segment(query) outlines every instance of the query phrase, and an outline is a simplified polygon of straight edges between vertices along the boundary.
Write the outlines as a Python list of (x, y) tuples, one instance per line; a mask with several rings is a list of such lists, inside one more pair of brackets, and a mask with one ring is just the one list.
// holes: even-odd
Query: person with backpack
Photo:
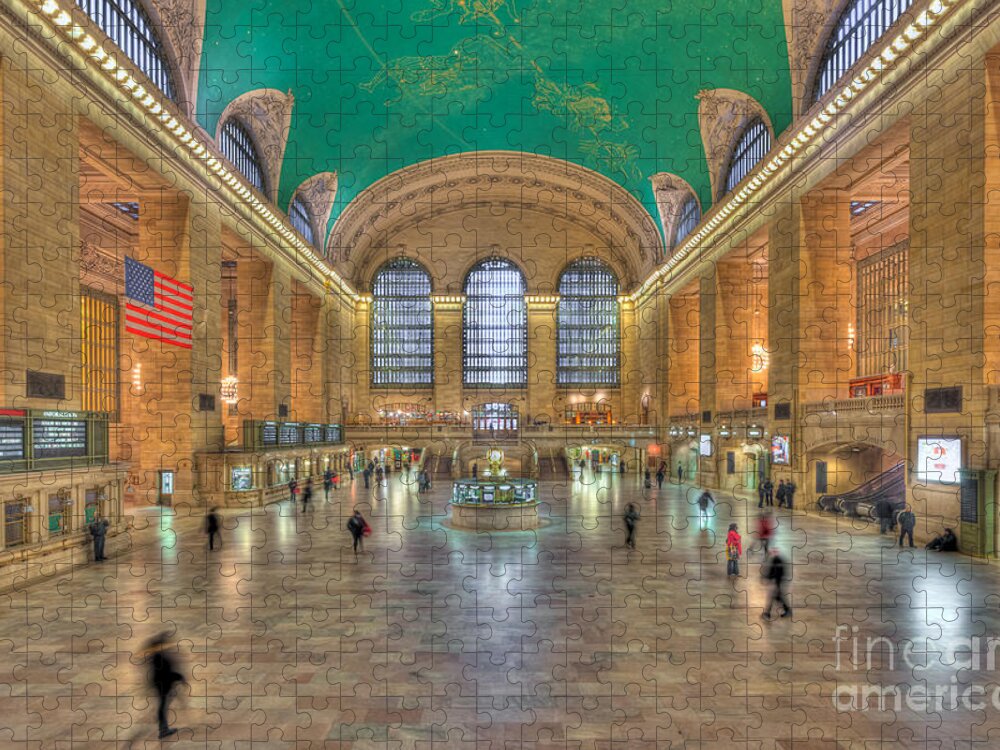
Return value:
[(732, 579), (739, 576), (739, 561), (742, 555), (742, 540), (736, 523), (730, 523), (726, 540), (726, 545), (727, 575)]
[(784, 586), (787, 580), (787, 565), (777, 549), (771, 551), (770, 556), (763, 574), (764, 579), (770, 583), (771, 587), (765, 608), (761, 615), (762, 619), (769, 621), (772, 620), (772, 609), (776, 603), (780, 603), (783, 610), (781, 617), (787, 617), (792, 614), (792, 610), (785, 597)]
[(364, 548), (363, 537), (370, 533), (370, 528), (359, 510), (355, 510), (352, 516), (347, 523), (347, 529), (351, 534), (353, 541), (353, 550), (356, 558), (360, 549), (364, 553)]
[(913, 535), (916, 523), (915, 515), (910, 505), (906, 504), (903, 511), (898, 516), (898, 520), (900, 531), (898, 546), (903, 547), (904, 537), (908, 537), (910, 549), (915, 547)]
[(636, 536), (637, 524), (640, 517), (637, 509), (634, 503), (628, 503), (624, 517), (627, 534), (625, 545), (633, 549), (636, 549)]
[(708, 490), (706, 490), (698, 497), (699, 517), (700, 525), (702, 529), (706, 529), (709, 519), (709, 507), (715, 503), (714, 498)]

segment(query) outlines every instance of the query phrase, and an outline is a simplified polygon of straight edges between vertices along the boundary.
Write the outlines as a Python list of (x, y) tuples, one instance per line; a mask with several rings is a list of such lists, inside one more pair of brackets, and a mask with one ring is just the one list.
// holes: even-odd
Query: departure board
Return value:
[(341, 443), (341, 429), (340, 425), (327, 425), (325, 429), (326, 434), (325, 439), (326, 443)]
[(278, 423), (274, 422), (263, 422), (261, 425), (261, 442), (265, 445), (278, 445)]
[(301, 436), (300, 425), (297, 423), (281, 423), (279, 430), (279, 445), (295, 445), (301, 443)]
[(309, 444), (319, 444), (324, 442), (324, 432), (323, 425), (314, 424), (310, 424), (303, 427), (304, 443)]
[(54, 458), (87, 456), (87, 424), (85, 420), (57, 419), (34, 419), (33, 424), (33, 437), (34, 455), (35, 459)]
[(0, 420), (0, 461), (21, 460), (25, 459), (25, 426), (23, 420)]

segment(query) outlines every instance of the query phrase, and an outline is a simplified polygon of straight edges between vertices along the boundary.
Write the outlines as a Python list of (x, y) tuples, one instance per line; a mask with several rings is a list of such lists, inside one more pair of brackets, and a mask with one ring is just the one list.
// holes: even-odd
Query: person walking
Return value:
[(665, 473), (662, 464), (657, 471), (656, 476), (657, 485), (658, 489), (662, 489), (662, 487), (665, 477)]
[(771, 551), (764, 574), (764, 579), (770, 583), (770, 589), (767, 602), (761, 617), (768, 621), (772, 620), (772, 609), (776, 603), (780, 603), (783, 611), (781, 617), (791, 616), (792, 610), (785, 597), (784, 587), (787, 580), (787, 567), (783, 558), (777, 549)]
[(771, 542), (773, 538), (776, 528), (776, 523), (773, 514), (769, 511), (761, 514), (758, 520), (758, 527), (757, 531), (758, 539), (761, 545), (764, 560), (767, 560)]
[(166, 651), (169, 642), (167, 633), (161, 633), (148, 644), (149, 682), (156, 693), (158, 698), (157, 718), (159, 729), (159, 738), (164, 738), (176, 734), (177, 730), (169, 726), (168, 707), (175, 687), (177, 683), (189, 684), (186, 679), (178, 670), (176, 660)]
[(770, 479), (766, 479), (763, 484), (765, 495), (765, 504), (770, 507), (774, 507), (774, 486)]
[(363, 477), (365, 489), (370, 489), (370, 478), (371, 474), (370, 470), (366, 467), (363, 471)]
[(633, 549), (636, 549), (636, 536), (637, 524), (640, 518), (638, 510), (634, 503), (629, 503), (626, 508), (624, 519), (627, 535), (625, 545)]
[(915, 515), (910, 505), (906, 504), (903, 511), (898, 515), (898, 520), (900, 531), (898, 546), (902, 547), (903, 543), (904, 537), (908, 537), (910, 549), (915, 547), (913, 535), (916, 523)]
[(684, 472), (683, 467), (679, 462), (677, 467), (677, 471), (678, 481), (679, 484), (683, 483)]
[(347, 523), (347, 529), (351, 534), (353, 541), (353, 550), (356, 558), (359, 551), (364, 552), (364, 548), (363, 537), (370, 532), (370, 528), (359, 510), (355, 510), (352, 516)]
[(786, 499), (786, 486), (783, 479), (779, 481), (779, 485), (776, 492), (776, 495), (778, 503), (777, 504), (779, 508), (783, 507), (785, 503)]
[(652, 487), (651, 473), (648, 467), (644, 470), (644, 487), (648, 489)]
[(93, 553), (95, 562), (103, 561), (107, 559), (104, 552), (107, 532), (110, 524), (107, 519), (103, 518), (101, 514), (97, 513), (93, 521), (88, 528), (93, 540)]
[(766, 494), (764, 486), (764, 483), (760, 483), (757, 488), (758, 494), (758, 510), (764, 507), (765, 496)]
[(332, 489), (335, 491), (339, 490), (339, 488), (341, 481), (341, 476), (339, 472), (333, 471), (331, 478)]
[(206, 516), (205, 521), (205, 532), (208, 537), (209, 550), (212, 551), (215, 549), (215, 542), (217, 538), (221, 548), (221, 525), (220, 518), (217, 512), (217, 507), (212, 507)]
[(619, 465), (619, 472), (621, 476), (625, 475), (627, 470), (626, 465), (626, 461), (624, 460), (620, 460)]
[(726, 546), (727, 574), (732, 580), (740, 575), (739, 566), (739, 562), (742, 555), (742, 540), (736, 523), (730, 523), (726, 540)]
[(323, 481), (324, 497), (325, 501), (329, 501), (329, 496), (330, 492), (333, 487), (333, 471), (329, 467), (324, 473)]
[(297, 481), (295, 478), (291, 478), (288, 484), (288, 488), (290, 493), (290, 499), (293, 505), (293, 507), (297, 500), (296, 496), (299, 492), (299, 486)]
[(699, 515), (700, 527), (703, 529), (707, 528), (709, 517), (709, 506), (715, 503), (714, 498), (708, 490), (706, 490), (698, 497)]
[(792, 509), (794, 506), (794, 496), (797, 490), (797, 487), (794, 482), (790, 480), (786, 485), (785, 501), (787, 509)]
[(306, 480), (306, 485), (302, 494), (302, 503), (303, 501), (302, 512), (305, 513), (308, 511), (309, 503), (311, 502), (313, 494), (313, 481), (311, 477)]

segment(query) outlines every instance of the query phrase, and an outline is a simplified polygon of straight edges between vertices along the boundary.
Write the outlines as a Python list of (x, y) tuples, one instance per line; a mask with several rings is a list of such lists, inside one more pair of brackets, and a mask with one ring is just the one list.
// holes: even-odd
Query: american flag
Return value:
[(188, 349), (192, 349), (193, 307), (193, 287), (134, 260), (126, 256), (125, 261), (125, 287), (126, 305), (125, 330), (130, 333)]

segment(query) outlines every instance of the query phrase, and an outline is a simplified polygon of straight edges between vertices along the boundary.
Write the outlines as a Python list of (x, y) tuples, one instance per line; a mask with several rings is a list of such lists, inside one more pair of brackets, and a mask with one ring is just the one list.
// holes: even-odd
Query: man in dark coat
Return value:
[(359, 548), (364, 552), (364, 546), (363, 539), (365, 530), (368, 525), (359, 510), (355, 510), (352, 516), (347, 523), (347, 529), (351, 534), (353, 542), (353, 550), (357, 558)]
[(776, 491), (777, 503), (779, 508), (785, 506), (787, 489), (784, 480), (779, 480), (779, 484)]
[(168, 705), (175, 685), (180, 682), (187, 684), (186, 678), (177, 671), (175, 658), (166, 651), (168, 643), (167, 633), (163, 633), (149, 643), (150, 654), (147, 660), (150, 666), (149, 680), (158, 697), (158, 704), (157, 717), (159, 728), (159, 738), (163, 738), (176, 734), (177, 730), (169, 727), (168, 718)]
[(205, 531), (208, 537), (209, 546), (209, 550), (214, 550), (216, 537), (218, 538), (221, 547), (221, 531), (220, 533), (221, 524), (219, 516), (217, 512), (217, 508), (213, 507), (206, 516), (205, 523)]
[(97, 514), (89, 527), (89, 531), (93, 539), (94, 561), (103, 561), (107, 559), (104, 553), (106, 536), (109, 526), (108, 520)]
[(636, 548), (636, 531), (637, 523), (640, 517), (635, 504), (629, 502), (624, 515), (624, 521), (626, 526), (627, 536), (625, 543), (627, 547)]
[(899, 514), (898, 521), (900, 527), (899, 546), (903, 546), (904, 537), (908, 537), (909, 543), (909, 547), (915, 547), (914, 543), (913, 534), (915, 528), (916, 520), (915, 516), (910, 505), (906, 505), (903, 511)]
[(766, 479), (764, 483), (765, 499), (765, 505), (773, 507), (774, 503), (774, 487), (773, 483), (770, 479)]
[(768, 621), (772, 619), (771, 612), (775, 603), (781, 603), (783, 610), (781, 617), (791, 616), (792, 610), (785, 598), (784, 587), (787, 580), (787, 568), (784, 560), (777, 550), (773, 549), (770, 553), (770, 557), (764, 576), (771, 586), (767, 603), (761, 617)]
[(884, 536), (891, 525), (893, 510), (892, 505), (887, 499), (883, 498), (876, 502), (875, 513), (879, 521), (880, 530), (880, 534)]

